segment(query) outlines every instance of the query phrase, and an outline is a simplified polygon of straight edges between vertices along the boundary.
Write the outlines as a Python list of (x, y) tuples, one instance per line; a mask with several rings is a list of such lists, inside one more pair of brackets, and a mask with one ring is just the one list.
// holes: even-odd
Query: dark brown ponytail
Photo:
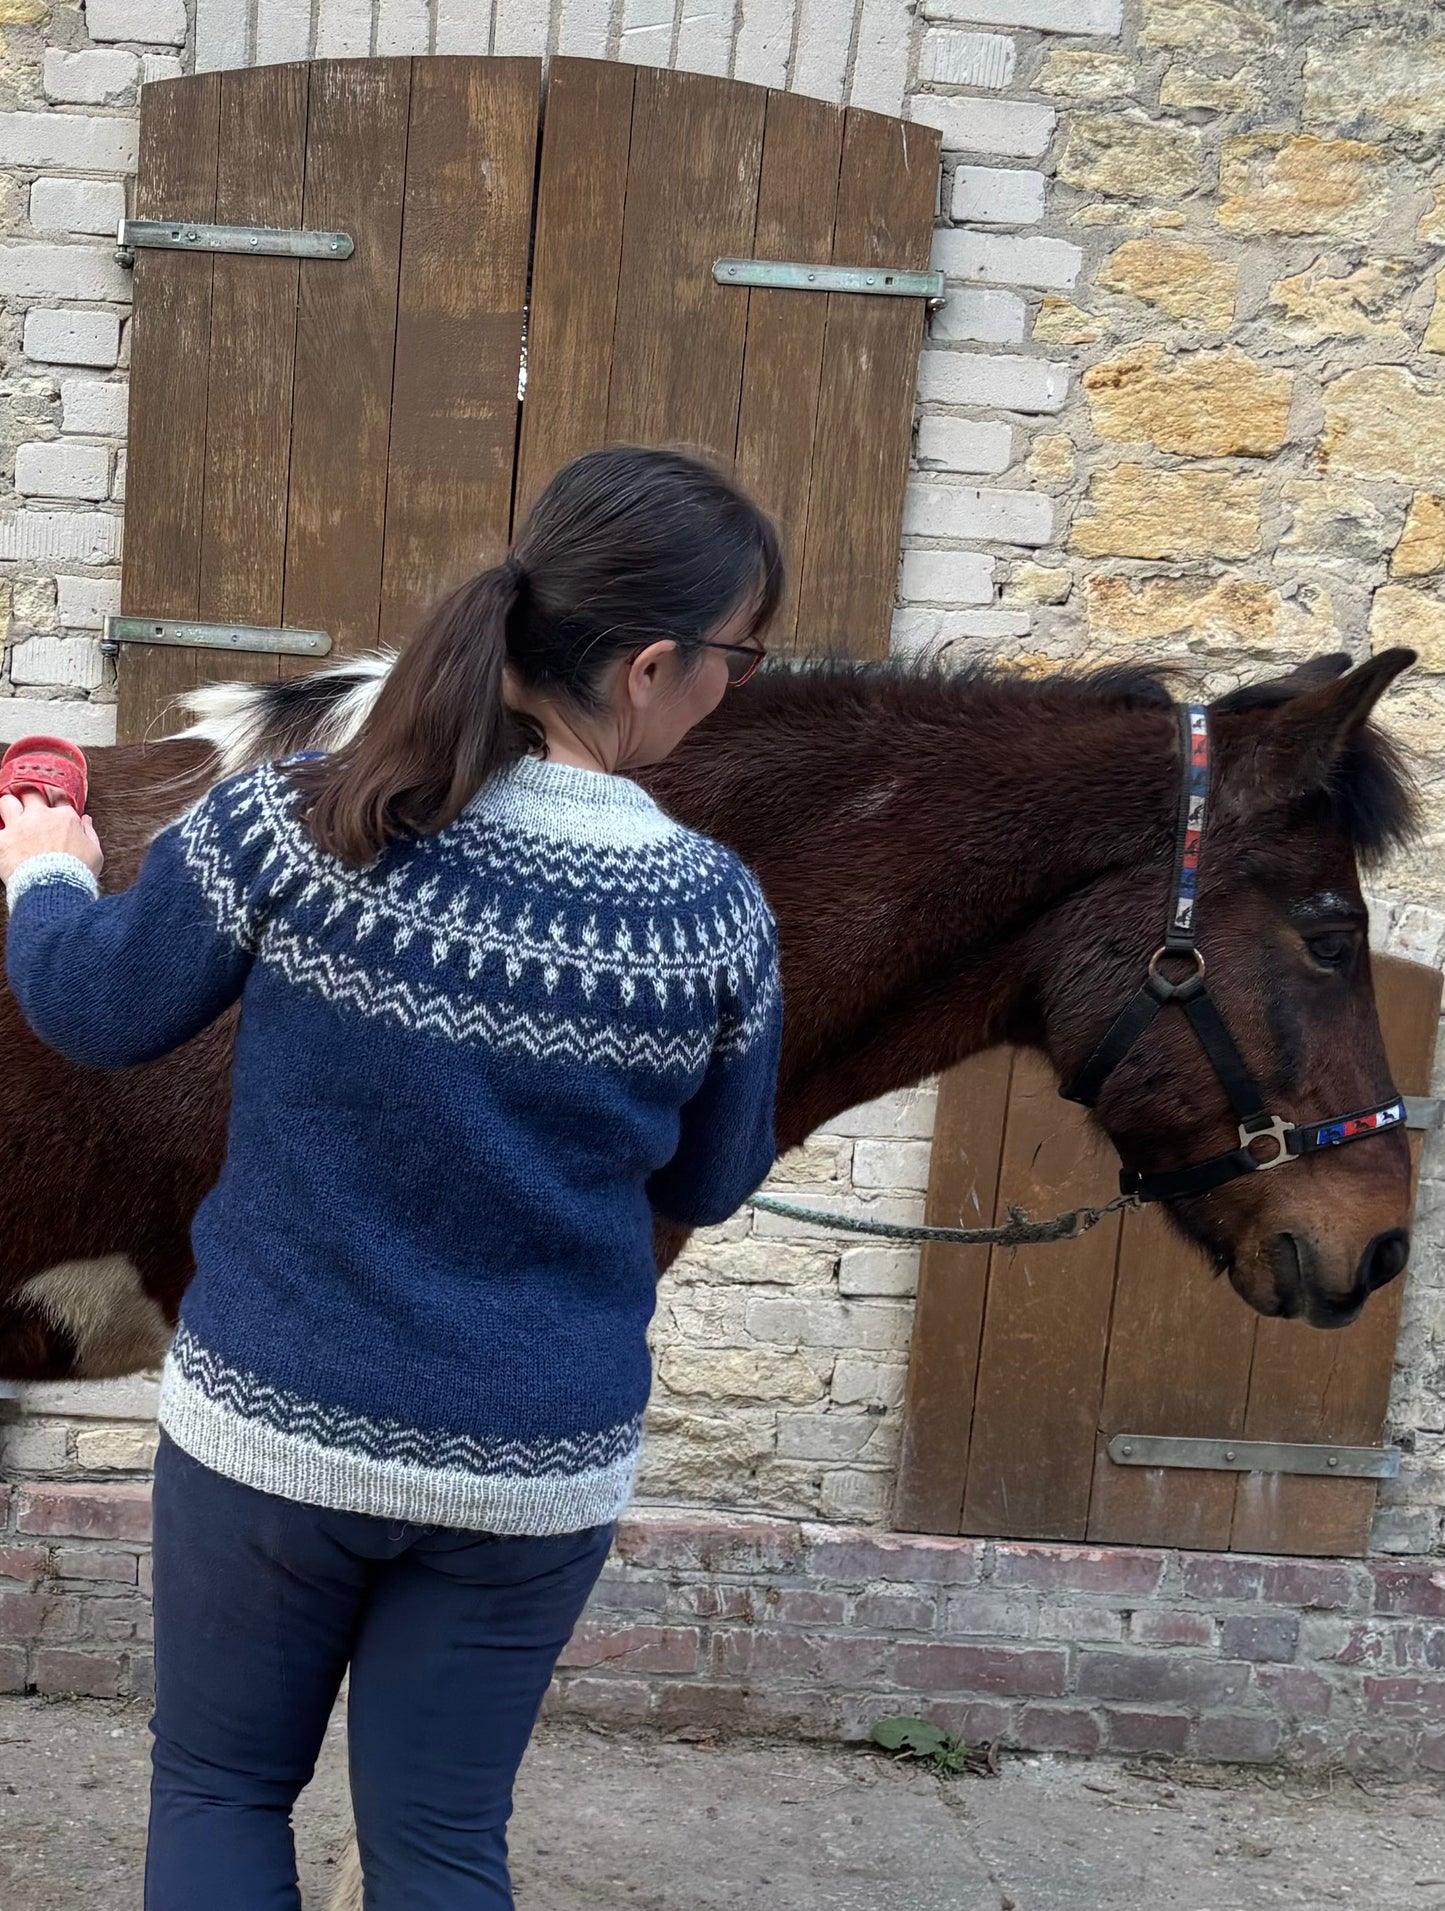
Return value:
[(507, 667), (528, 687), (582, 710), (596, 706), (602, 673), (617, 659), (664, 638), (695, 659), (709, 633), (745, 604), (754, 633), (767, 624), (782, 594), (783, 570), (777, 535), (768, 519), (727, 476), (706, 461), (677, 452), (622, 447), (586, 455), (560, 471), (542, 494), (505, 562), (472, 578), (438, 606), (392, 668), (358, 736), (332, 755), (301, 762), (292, 770), (308, 832), (324, 850), (354, 865), (371, 863), (395, 838), (433, 834), (453, 821), (491, 777), (541, 741), (534, 726), (509, 708), (504, 693)]

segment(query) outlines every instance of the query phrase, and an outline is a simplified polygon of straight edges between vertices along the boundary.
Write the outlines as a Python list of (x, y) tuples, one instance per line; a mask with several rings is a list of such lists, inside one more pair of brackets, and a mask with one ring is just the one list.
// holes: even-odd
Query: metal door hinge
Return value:
[(123, 266), (133, 266), (136, 249), (161, 249), (194, 252), (341, 260), (351, 257), (355, 244), (347, 233), (335, 231), (266, 228), (187, 221), (123, 220), (119, 227), (116, 258)]
[(942, 298), (945, 281), (942, 272), (905, 270), (878, 266), (855, 267), (739, 258), (719, 258), (713, 265), (713, 280), (723, 285), (820, 292), (923, 298), (931, 303)]
[(1117, 1465), (1353, 1478), (1395, 1478), (1401, 1465), (1398, 1448), (1180, 1437), (1122, 1433), (1109, 1437), (1106, 1447), (1110, 1458)]
[(226, 651), (280, 653), (319, 657), (329, 654), (333, 642), (327, 633), (312, 629), (173, 621), (109, 615), (105, 620), (101, 649), (104, 654), (115, 655), (122, 644), (137, 644), (188, 647)]

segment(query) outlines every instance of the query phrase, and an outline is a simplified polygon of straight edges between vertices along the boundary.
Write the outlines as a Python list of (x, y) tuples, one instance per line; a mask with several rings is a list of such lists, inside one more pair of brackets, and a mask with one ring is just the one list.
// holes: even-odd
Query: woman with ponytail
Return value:
[(554, 478), (505, 559), (448, 597), (405, 649), (356, 738), (333, 753), (268, 764), (225, 781), (157, 840), (131, 889), (99, 897), (100, 847), (86, 821), (35, 796), (0, 799), (10, 982), (41, 1039), (81, 1064), (128, 1067), (168, 1052), (240, 1002), (227, 1158), (194, 1226), (196, 1271), (164, 1374), (155, 1494), (156, 1707), (147, 1911), (299, 1911), (290, 1819), (347, 1668), (352, 1791), (370, 1911), (501, 1911), (512, 1904), (504, 1840), (513, 1779), (554, 1665), (594, 1584), (631, 1488), (650, 1376), (654, 1214), (687, 1226), (723, 1221), (769, 1169), (781, 1011), (774, 926), (755, 880), (729, 851), (674, 824), (628, 774), (660, 760), (757, 664), (782, 577), (770, 523), (720, 472), (681, 454), (621, 448), (584, 457)]

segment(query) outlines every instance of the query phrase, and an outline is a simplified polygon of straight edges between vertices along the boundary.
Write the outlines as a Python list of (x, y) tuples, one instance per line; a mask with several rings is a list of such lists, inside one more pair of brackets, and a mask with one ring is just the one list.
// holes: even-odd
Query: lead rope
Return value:
[(773, 1196), (757, 1194), (744, 1203), (755, 1210), (834, 1231), (910, 1243), (937, 1243), (967, 1246), (1017, 1246), (1077, 1239), (1115, 1212), (1140, 1205), (1132, 1195), (1119, 1195), (1101, 1207), (1083, 1206), (1067, 1211), (1050, 1221), (1033, 1221), (1018, 1207), (1010, 1206), (1008, 1223), (990, 1228), (972, 1228), (902, 1224), (854, 1217), (835, 1211), (817, 1210)]

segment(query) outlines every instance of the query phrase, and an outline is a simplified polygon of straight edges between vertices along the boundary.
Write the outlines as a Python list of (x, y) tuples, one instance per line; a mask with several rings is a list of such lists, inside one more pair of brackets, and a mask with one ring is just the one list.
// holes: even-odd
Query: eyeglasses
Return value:
[(743, 686), (753, 677), (764, 660), (766, 653), (763, 646), (755, 644), (744, 645), (704, 639), (703, 647), (714, 648), (727, 654), (727, 666), (728, 684), (730, 688)]

